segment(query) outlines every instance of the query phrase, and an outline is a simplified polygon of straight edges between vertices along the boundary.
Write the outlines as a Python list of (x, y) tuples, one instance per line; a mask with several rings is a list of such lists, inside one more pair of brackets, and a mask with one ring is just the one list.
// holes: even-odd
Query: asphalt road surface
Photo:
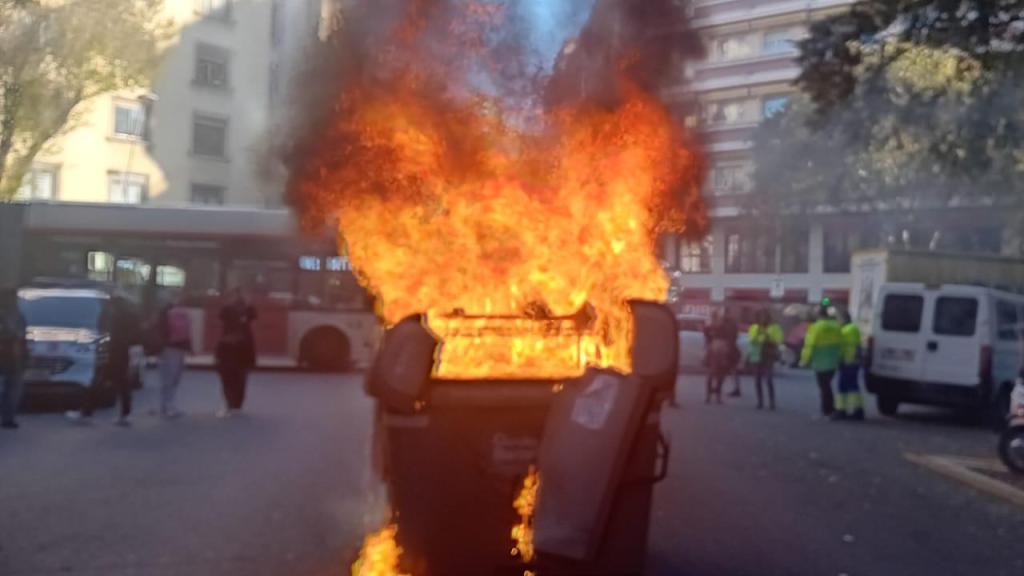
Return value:
[[(72, 426), (53, 414), (24, 416), (21, 431), (0, 433), (0, 576), (88, 575), (93, 576), (343, 576), (363, 535), (377, 520), (370, 512), (379, 492), (369, 471), (371, 404), (363, 395), (360, 377), (261, 372), (253, 377), (246, 415), (222, 421), (212, 415), (220, 404), (214, 373), (189, 371), (180, 398), (187, 417), (169, 423), (144, 414), (157, 400), (151, 385), (136, 395), (139, 413), (131, 430), (108, 425), (109, 413), (91, 427)], [(1024, 575), (1024, 509), (908, 462), (905, 452), (992, 457), (995, 436), (970, 422), (943, 412), (919, 410), (898, 420), (873, 418), (861, 424), (815, 420), (816, 389), (808, 376), (798, 373), (778, 382), (779, 412), (756, 412), (749, 380), (742, 398), (720, 406), (704, 406), (701, 378), (692, 375), (679, 379), (680, 409), (667, 409), (662, 419), (674, 445), (669, 477), (656, 489), (648, 573), (654, 575), (1013, 575)]]

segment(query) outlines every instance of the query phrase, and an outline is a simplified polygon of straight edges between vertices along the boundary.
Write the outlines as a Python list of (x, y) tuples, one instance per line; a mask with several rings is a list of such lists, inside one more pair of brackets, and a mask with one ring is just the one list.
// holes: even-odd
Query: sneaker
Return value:
[(86, 425), (92, 423), (91, 416), (88, 416), (79, 411), (74, 410), (70, 411), (66, 411), (64, 415), (67, 420), (73, 423)]
[(727, 394), (727, 396), (733, 398), (737, 398), (741, 397), (741, 391), (738, 389), (734, 390), (733, 390)]
[(849, 416), (849, 419), (855, 421), (865, 421), (865, 414), (863, 409), (857, 409), (853, 414)]
[(176, 419), (180, 418), (184, 416), (184, 412), (177, 410), (172, 410), (161, 413), (161, 416), (166, 419)]
[(16, 422), (12, 421), (8, 421), (10, 422), (6, 422), (0, 423), (0, 428), (13, 430), (19, 428), (19, 426)]
[(116, 426), (128, 428), (126, 427), (131, 427), (131, 421), (126, 417), (118, 417), (113, 420), (112, 424)]
[(232, 416), (234, 412), (230, 409), (220, 409), (216, 414), (216, 418), (228, 418)]
[(829, 415), (829, 419), (833, 421), (840, 421), (847, 420), (847, 416), (845, 412), (840, 411), (836, 411)]

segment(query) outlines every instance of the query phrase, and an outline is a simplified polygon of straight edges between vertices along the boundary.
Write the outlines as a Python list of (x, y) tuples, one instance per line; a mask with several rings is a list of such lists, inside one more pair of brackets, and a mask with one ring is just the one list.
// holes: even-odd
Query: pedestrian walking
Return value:
[(192, 351), (191, 331), (192, 327), (189, 312), (184, 308), (180, 295), (162, 310), (158, 322), (161, 344), (160, 357), (160, 415), (167, 418), (175, 418), (181, 415), (176, 405), (176, 395), (184, 369), (186, 356)]
[[(113, 423), (118, 426), (127, 427), (131, 425), (130, 418), (132, 407), (131, 348), (142, 343), (142, 332), (139, 315), (134, 306), (128, 299), (116, 293), (108, 302), (108, 313), (110, 330), (108, 348), (108, 358), (103, 377), (118, 400), (119, 412)], [(99, 390), (95, 384), (82, 390), (79, 410), (66, 412), (66, 417), (70, 420), (83, 423), (91, 422)]]
[(840, 326), (829, 314), (830, 302), (825, 298), (820, 306), (817, 319), (808, 329), (804, 342), (804, 346), (801, 355), (801, 366), (810, 366), (815, 373), (821, 397), (821, 414), (831, 418), (835, 413), (834, 397), (831, 385), (832, 380), (840, 364), (842, 339)]
[(861, 362), (861, 334), (857, 325), (852, 322), (848, 312), (844, 312), (840, 315), (841, 319), (842, 356), (839, 371), (839, 389), (836, 401), (837, 417), (855, 420), (864, 420), (863, 398), (859, 387), (859, 374)]
[(734, 354), (736, 335), (735, 326), (720, 312), (716, 310), (704, 331), (705, 339), (705, 364), (708, 371), (706, 386), (706, 403), (711, 403), (714, 399), (717, 403), (722, 404), (722, 389), (725, 380), (735, 365)]
[(720, 321), (717, 338), (722, 341), (722, 346), (726, 347), (725, 366), (725, 376), (732, 374), (734, 382), (733, 389), (729, 392), (728, 397), (737, 398), (741, 396), (739, 368), (743, 358), (738, 345), (739, 326), (730, 313), (728, 309), (723, 309), (720, 316)]
[(780, 326), (772, 320), (771, 313), (767, 308), (758, 311), (755, 323), (748, 329), (748, 360), (755, 370), (755, 384), (757, 395), (757, 409), (763, 409), (764, 403), (762, 386), (767, 387), (768, 395), (768, 408), (775, 411), (774, 373), (774, 367), (779, 355), (779, 349), (783, 341), (783, 332)]
[(23, 369), (27, 359), (26, 322), (19, 309), (16, 288), (0, 288), (0, 427), (7, 429), (18, 429), (16, 417), (23, 390)]
[(229, 303), (222, 308), (220, 315), (222, 330), (221, 337), (216, 350), (216, 360), (226, 407), (217, 414), (221, 417), (231, 416), (241, 410), (245, 399), (248, 374), (255, 363), (255, 348), (251, 325), (256, 318), (256, 313), (253, 307), (249, 305), (240, 289), (236, 288), (229, 291)]

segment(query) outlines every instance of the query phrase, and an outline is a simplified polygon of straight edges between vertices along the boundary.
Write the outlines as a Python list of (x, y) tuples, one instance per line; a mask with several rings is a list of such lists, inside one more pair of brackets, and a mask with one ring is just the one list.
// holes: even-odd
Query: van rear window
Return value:
[(996, 316), (997, 332), (999, 340), (1012, 341), (1018, 341), (1021, 328), (1017, 306), (1010, 302), (999, 300), (996, 304)]
[(920, 330), (923, 307), (923, 296), (890, 294), (885, 297), (882, 314), (882, 329), (886, 331), (915, 333)]
[(972, 336), (975, 332), (978, 309), (978, 302), (976, 298), (956, 297), (939, 297), (936, 302), (933, 333), (940, 335), (959, 336)]

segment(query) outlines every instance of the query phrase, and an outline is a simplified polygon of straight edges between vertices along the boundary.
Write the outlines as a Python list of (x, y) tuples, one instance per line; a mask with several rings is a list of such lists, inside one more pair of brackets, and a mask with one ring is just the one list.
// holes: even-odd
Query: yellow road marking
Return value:
[(960, 481), (978, 490), (1003, 499), (1024, 507), (1024, 492), (1006, 483), (976, 472), (971, 468), (978, 468), (991, 471), (1007, 472), (998, 460), (910, 453), (904, 453), (905, 458), (914, 463), (944, 475)]

